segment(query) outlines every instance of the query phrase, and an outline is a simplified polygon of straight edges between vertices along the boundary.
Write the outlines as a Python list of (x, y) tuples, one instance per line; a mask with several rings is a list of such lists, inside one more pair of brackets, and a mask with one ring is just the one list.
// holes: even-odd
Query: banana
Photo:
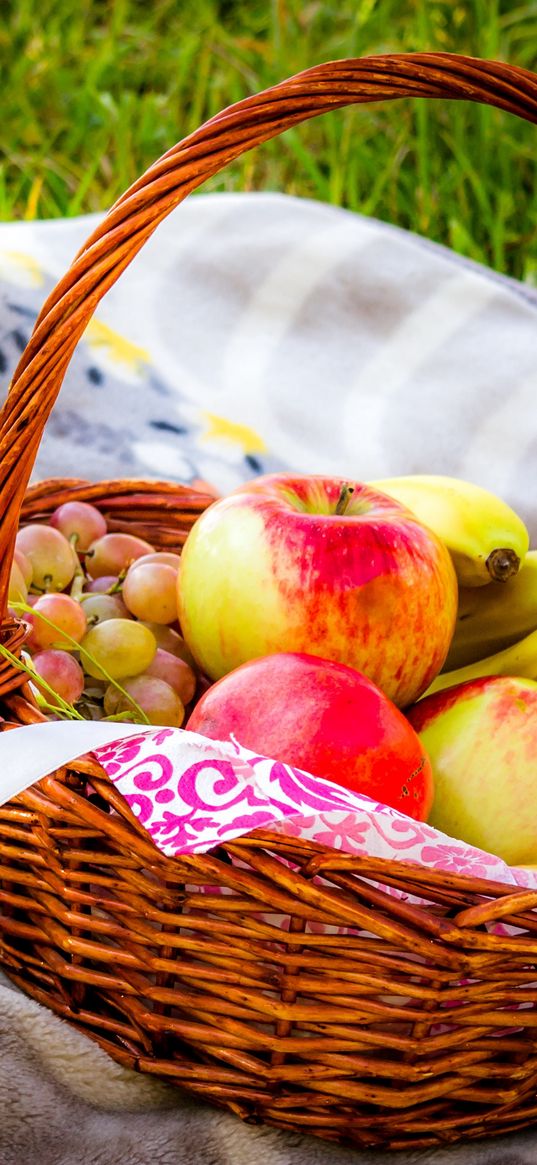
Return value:
[(424, 694), (426, 696), (464, 682), (485, 676), (504, 675), (527, 678), (537, 680), (537, 630), (534, 630), (514, 644), (479, 661), (449, 672), (444, 672), (437, 676)]
[(537, 550), (533, 549), (528, 552), (518, 573), (501, 586), (489, 585), (482, 587), (459, 587), (458, 610), (454, 634), (443, 671), (451, 671), (475, 662), (512, 645), (537, 628)]
[(502, 582), (516, 574), (528, 550), (529, 536), (523, 521), (506, 503), (484, 488), (457, 478), (439, 475), (410, 475), (394, 478), (376, 480), (368, 483), (406, 506), (445, 543), (451, 554), (460, 585), (467, 587), (481, 586), (493, 580)]

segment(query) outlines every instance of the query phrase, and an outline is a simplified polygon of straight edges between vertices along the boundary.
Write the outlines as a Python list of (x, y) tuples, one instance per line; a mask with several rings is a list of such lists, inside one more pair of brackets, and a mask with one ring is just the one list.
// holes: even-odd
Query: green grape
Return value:
[[(39, 676), (54, 690), (59, 697), (70, 704), (74, 704), (81, 697), (84, 687), (84, 677), (81, 666), (73, 657), (63, 650), (48, 649), (34, 655), (32, 660), (33, 668), (36, 674), (35, 685), (39, 688)], [(47, 690), (43, 688), (43, 694), (49, 703), (54, 703), (54, 699)]]
[(32, 524), (19, 530), (16, 540), (16, 549), (22, 551), (32, 565), (34, 587), (40, 591), (53, 592), (63, 591), (72, 580), (78, 565), (78, 560), (75, 552), (70, 544), (59, 531), (49, 526)]
[(122, 597), (128, 609), (140, 620), (150, 619), (155, 623), (167, 625), (177, 620), (177, 574), (171, 566), (153, 561), (142, 565), (136, 565), (127, 572), (122, 589)]
[(66, 539), (73, 541), (78, 552), (85, 552), (93, 542), (107, 533), (107, 525), (103, 516), (93, 505), (80, 501), (73, 501), (62, 504), (55, 510), (50, 519), (50, 525), (60, 531)]
[(129, 567), (132, 562), (147, 553), (152, 553), (154, 548), (147, 542), (132, 535), (121, 533), (108, 533), (92, 543), (85, 557), (85, 569), (93, 580), (101, 576), (119, 575)]
[(111, 595), (103, 593), (82, 594), (80, 602), (89, 627), (113, 618), (131, 619), (131, 617), (124, 603), (119, 595)]
[(165, 682), (159, 678), (147, 675), (136, 675), (138, 676), (126, 679), (122, 685), (124, 692), (120, 692), (113, 684), (108, 687), (104, 697), (104, 708), (106, 715), (112, 716), (122, 712), (136, 712), (135, 707), (129, 698), (130, 695), (137, 706), (143, 711), (152, 725), (178, 727), (182, 725), (185, 714), (185, 708), (177, 693)]
[(25, 617), (31, 628), (28, 644), (31, 651), (51, 648), (58, 648), (64, 651), (76, 651), (78, 645), (85, 635), (87, 628), (86, 615), (78, 603), (69, 595), (61, 593), (52, 593), (39, 596), (32, 609)]
[(157, 646), (155, 638), (149, 630), (142, 624), (130, 619), (112, 618), (99, 623), (88, 631), (81, 644), (81, 661), (87, 674), (98, 679), (109, 677), (116, 680), (136, 675), (146, 670), (153, 660)]
[(146, 670), (144, 674), (154, 676), (163, 680), (170, 685), (180, 698), (183, 704), (187, 705), (194, 697), (196, 686), (196, 676), (190, 666), (182, 659), (158, 647), (155, 656), (152, 662)]

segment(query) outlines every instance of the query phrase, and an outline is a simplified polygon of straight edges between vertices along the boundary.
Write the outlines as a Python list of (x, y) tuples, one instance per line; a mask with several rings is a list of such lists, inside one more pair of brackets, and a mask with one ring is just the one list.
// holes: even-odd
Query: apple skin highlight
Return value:
[(432, 770), (425, 749), (403, 713), (367, 678), (347, 666), (306, 654), (280, 653), (247, 662), (214, 684), (201, 698), (189, 718), (186, 729), (217, 740), (234, 740), (250, 750), (283, 762), (362, 794), (418, 820), (426, 820), (433, 800)]
[[(449, 553), (441, 542), (400, 504), (362, 483), (309, 475), (276, 474), (255, 479), (209, 507), (194, 524), (183, 550), (179, 580), (179, 616), (183, 634), (201, 669), (212, 679), (218, 679), (249, 659), (283, 651), (306, 652), (353, 666), (371, 678), (399, 707), (414, 702), (439, 672), (447, 654), (456, 619), (457, 583)], [(345, 484), (353, 491), (343, 513), (335, 513)]]

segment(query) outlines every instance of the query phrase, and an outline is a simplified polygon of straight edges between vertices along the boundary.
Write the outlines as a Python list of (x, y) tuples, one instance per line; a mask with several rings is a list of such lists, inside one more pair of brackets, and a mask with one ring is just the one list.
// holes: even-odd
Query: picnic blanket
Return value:
[[(537, 293), (410, 234), (321, 203), (270, 194), (194, 195), (165, 222), (101, 304), (74, 357), (40, 449), (33, 479), (56, 474), (98, 478), (135, 475), (186, 481), (202, 477), (225, 492), (251, 476), (281, 467), (369, 478), (414, 472), (446, 472), (469, 478), (500, 493), (518, 509), (537, 538)], [(157, 1081), (119, 1068), (94, 1043), (0, 980), (0, 1160), (3, 1165), (160, 1165), (257, 1165), (261, 1153), (268, 1165), (405, 1165), (429, 1160), (441, 1165), (519, 1165), (537, 1161), (537, 1130), (483, 1142), (397, 1155), (345, 1149), (271, 1129), (250, 1127)], [(42, 302), (96, 222), (95, 215), (66, 221), (0, 225), (0, 364), (6, 385)]]

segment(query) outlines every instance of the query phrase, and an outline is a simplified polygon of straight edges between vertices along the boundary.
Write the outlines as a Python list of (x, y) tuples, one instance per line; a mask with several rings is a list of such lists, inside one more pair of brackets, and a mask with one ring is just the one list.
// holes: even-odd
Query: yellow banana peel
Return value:
[(494, 654), (514, 644), (537, 628), (537, 550), (533, 549), (528, 552), (518, 573), (501, 585), (492, 584), (482, 587), (459, 587), (457, 618), (453, 638), (443, 671), (451, 671), (478, 661), (486, 656)]
[(369, 484), (404, 504), (445, 543), (451, 554), (460, 586), (477, 587), (494, 581), (503, 582), (517, 573), (529, 547), (529, 536), (525, 524), (510, 506), (491, 492), (475, 484), (457, 478), (441, 475), (409, 475), (373, 481)]
[(505, 675), (537, 680), (537, 630), (534, 630), (511, 646), (464, 667), (439, 674), (424, 694), (426, 696), (464, 682), (484, 676)]

